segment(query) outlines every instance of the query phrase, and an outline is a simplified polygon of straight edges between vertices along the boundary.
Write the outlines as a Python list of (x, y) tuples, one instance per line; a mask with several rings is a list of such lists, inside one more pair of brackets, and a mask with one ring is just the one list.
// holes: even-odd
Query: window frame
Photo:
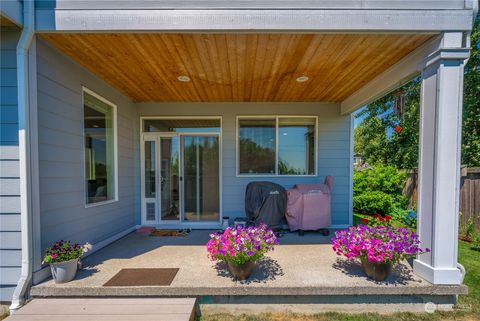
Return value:
[[(117, 116), (117, 105), (108, 100), (97, 93), (82, 85), (82, 127), (83, 163), (83, 191), (84, 207), (87, 208), (99, 206), (117, 202), (119, 200), (118, 195), (118, 145)], [(113, 163), (114, 169), (113, 173), (114, 185), (114, 194), (112, 199), (93, 203), (88, 203), (88, 199), (87, 195), (88, 191), (86, 181), (85, 158), (86, 157), (85, 148), (86, 148), (85, 141), (85, 94), (88, 94), (103, 102), (111, 107), (113, 111)]]
[[(282, 115), (279, 114), (275, 115), (236, 115), (236, 146), (235, 148), (236, 152), (236, 177), (314, 177), (318, 176), (318, 116), (314, 115)], [(292, 175), (279, 173), (279, 119), (284, 118), (310, 118), (315, 119), (315, 127), (314, 129), (315, 133), (314, 146), (315, 150), (314, 155), (314, 174), (296, 174)], [(273, 174), (268, 173), (262, 174), (248, 174), (240, 173), (240, 119), (268, 119), (275, 120), (275, 173)]]

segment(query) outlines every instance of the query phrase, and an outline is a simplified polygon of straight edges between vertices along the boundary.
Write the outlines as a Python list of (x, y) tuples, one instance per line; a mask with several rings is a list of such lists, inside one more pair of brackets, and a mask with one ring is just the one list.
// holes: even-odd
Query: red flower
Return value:
[(388, 222), (389, 221), (393, 218), (389, 215), (386, 215), (385, 218)]
[(369, 219), (367, 218), (362, 218), (361, 221), (363, 223), (368, 223), (369, 221)]
[(404, 130), (403, 129), (400, 125), (397, 125), (394, 129), (396, 133), (399, 133)]
[(373, 218), (376, 219), (379, 217), (379, 214), (373, 214)]

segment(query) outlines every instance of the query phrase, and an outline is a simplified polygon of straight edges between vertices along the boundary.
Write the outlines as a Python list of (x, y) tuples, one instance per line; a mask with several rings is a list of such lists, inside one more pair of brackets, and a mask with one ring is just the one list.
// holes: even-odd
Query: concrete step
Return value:
[(34, 299), (23, 307), (13, 315), (7, 318), (6, 321), (36, 321), (45, 320), (58, 321), (62, 320), (77, 321), (160, 321), (192, 321), (194, 318), (196, 298), (47, 298), (45, 299)]

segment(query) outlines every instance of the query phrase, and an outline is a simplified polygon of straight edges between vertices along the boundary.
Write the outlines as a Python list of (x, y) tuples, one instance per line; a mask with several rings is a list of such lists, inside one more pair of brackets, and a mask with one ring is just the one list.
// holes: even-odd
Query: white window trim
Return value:
[[(85, 208), (87, 208), (99, 206), (117, 202), (118, 200), (118, 142), (117, 135), (118, 137), (117, 128), (117, 105), (106, 99), (95, 92), (91, 90), (84, 86), (82, 86), (82, 129), (83, 151), (83, 184)], [(84, 94), (86, 93), (96, 98), (112, 107), (113, 111), (113, 136), (114, 144), (113, 149), (114, 157), (113, 155), (114, 163), (114, 187), (115, 187), (113, 199), (108, 200), (99, 202), (92, 203), (88, 203), (86, 195), (87, 195), (86, 179), (85, 164), (85, 137), (84, 114)]]
[[(215, 229), (220, 227), (223, 219), (223, 116), (219, 115), (184, 116), (177, 116), (173, 115), (167, 116), (152, 116), (144, 115), (140, 117), (140, 130), (139, 130), (141, 153), (141, 172), (140, 176), (141, 180), (141, 225), (155, 226), (165, 228), (181, 228), (186, 227)], [(217, 135), (219, 138), (219, 221), (196, 222), (180, 221), (172, 224), (168, 222), (153, 223), (145, 220), (145, 179), (144, 172), (145, 168), (144, 149), (144, 143), (146, 138), (154, 138), (159, 136), (170, 137), (176, 136), (180, 137), (189, 135)], [(215, 119), (220, 121), (220, 132), (187, 132), (183, 133), (175, 132), (144, 132), (144, 120), (150, 120), (153, 119)]]
[[(236, 115), (236, 120), (236, 177), (314, 177), (318, 176), (318, 116), (312, 115)], [(315, 141), (314, 146), (315, 150), (314, 169), (314, 174), (299, 174), (291, 175), (279, 174), (278, 169), (278, 142), (279, 118), (315, 118)], [(243, 119), (270, 119), (275, 120), (275, 140), (276, 138), (275, 147), (275, 174), (244, 174), (240, 173), (240, 154), (239, 147), (240, 130), (239, 121)]]

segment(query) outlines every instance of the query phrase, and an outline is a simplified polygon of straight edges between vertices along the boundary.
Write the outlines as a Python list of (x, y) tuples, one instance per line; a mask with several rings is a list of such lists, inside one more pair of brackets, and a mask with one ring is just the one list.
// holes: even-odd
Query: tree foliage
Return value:
[(477, 17), (474, 29), (471, 36), (472, 44), (471, 56), (468, 63), (465, 68), (464, 81), (464, 99), (463, 122), (462, 157), (462, 164), (470, 166), (480, 166), (480, 38), (480, 18)]
[[(405, 109), (403, 117), (398, 117), (394, 111), (395, 93), (391, 93), (364, 107), (354, 116), (363, 120), (355, 129), (354, 145), (355, 153), (360, 153), (369, 165), (392, 165), (398, 168), (407, 169), (417, 168), (418, 162), (419, 123), (420, 101), (420, 79), (418, 78), (400, 88), (405, 92)], [(462, 164), (469, 166), (480, 166), (480, 44), (479, 40), (480, 28), (480, 19), (477, 18), (472, 36), (472, 48), (471, 57), (465, 68), (464, 91), (462, 158)], [(400, 126), (401, 132), (395, 132), (396, 126)]]

